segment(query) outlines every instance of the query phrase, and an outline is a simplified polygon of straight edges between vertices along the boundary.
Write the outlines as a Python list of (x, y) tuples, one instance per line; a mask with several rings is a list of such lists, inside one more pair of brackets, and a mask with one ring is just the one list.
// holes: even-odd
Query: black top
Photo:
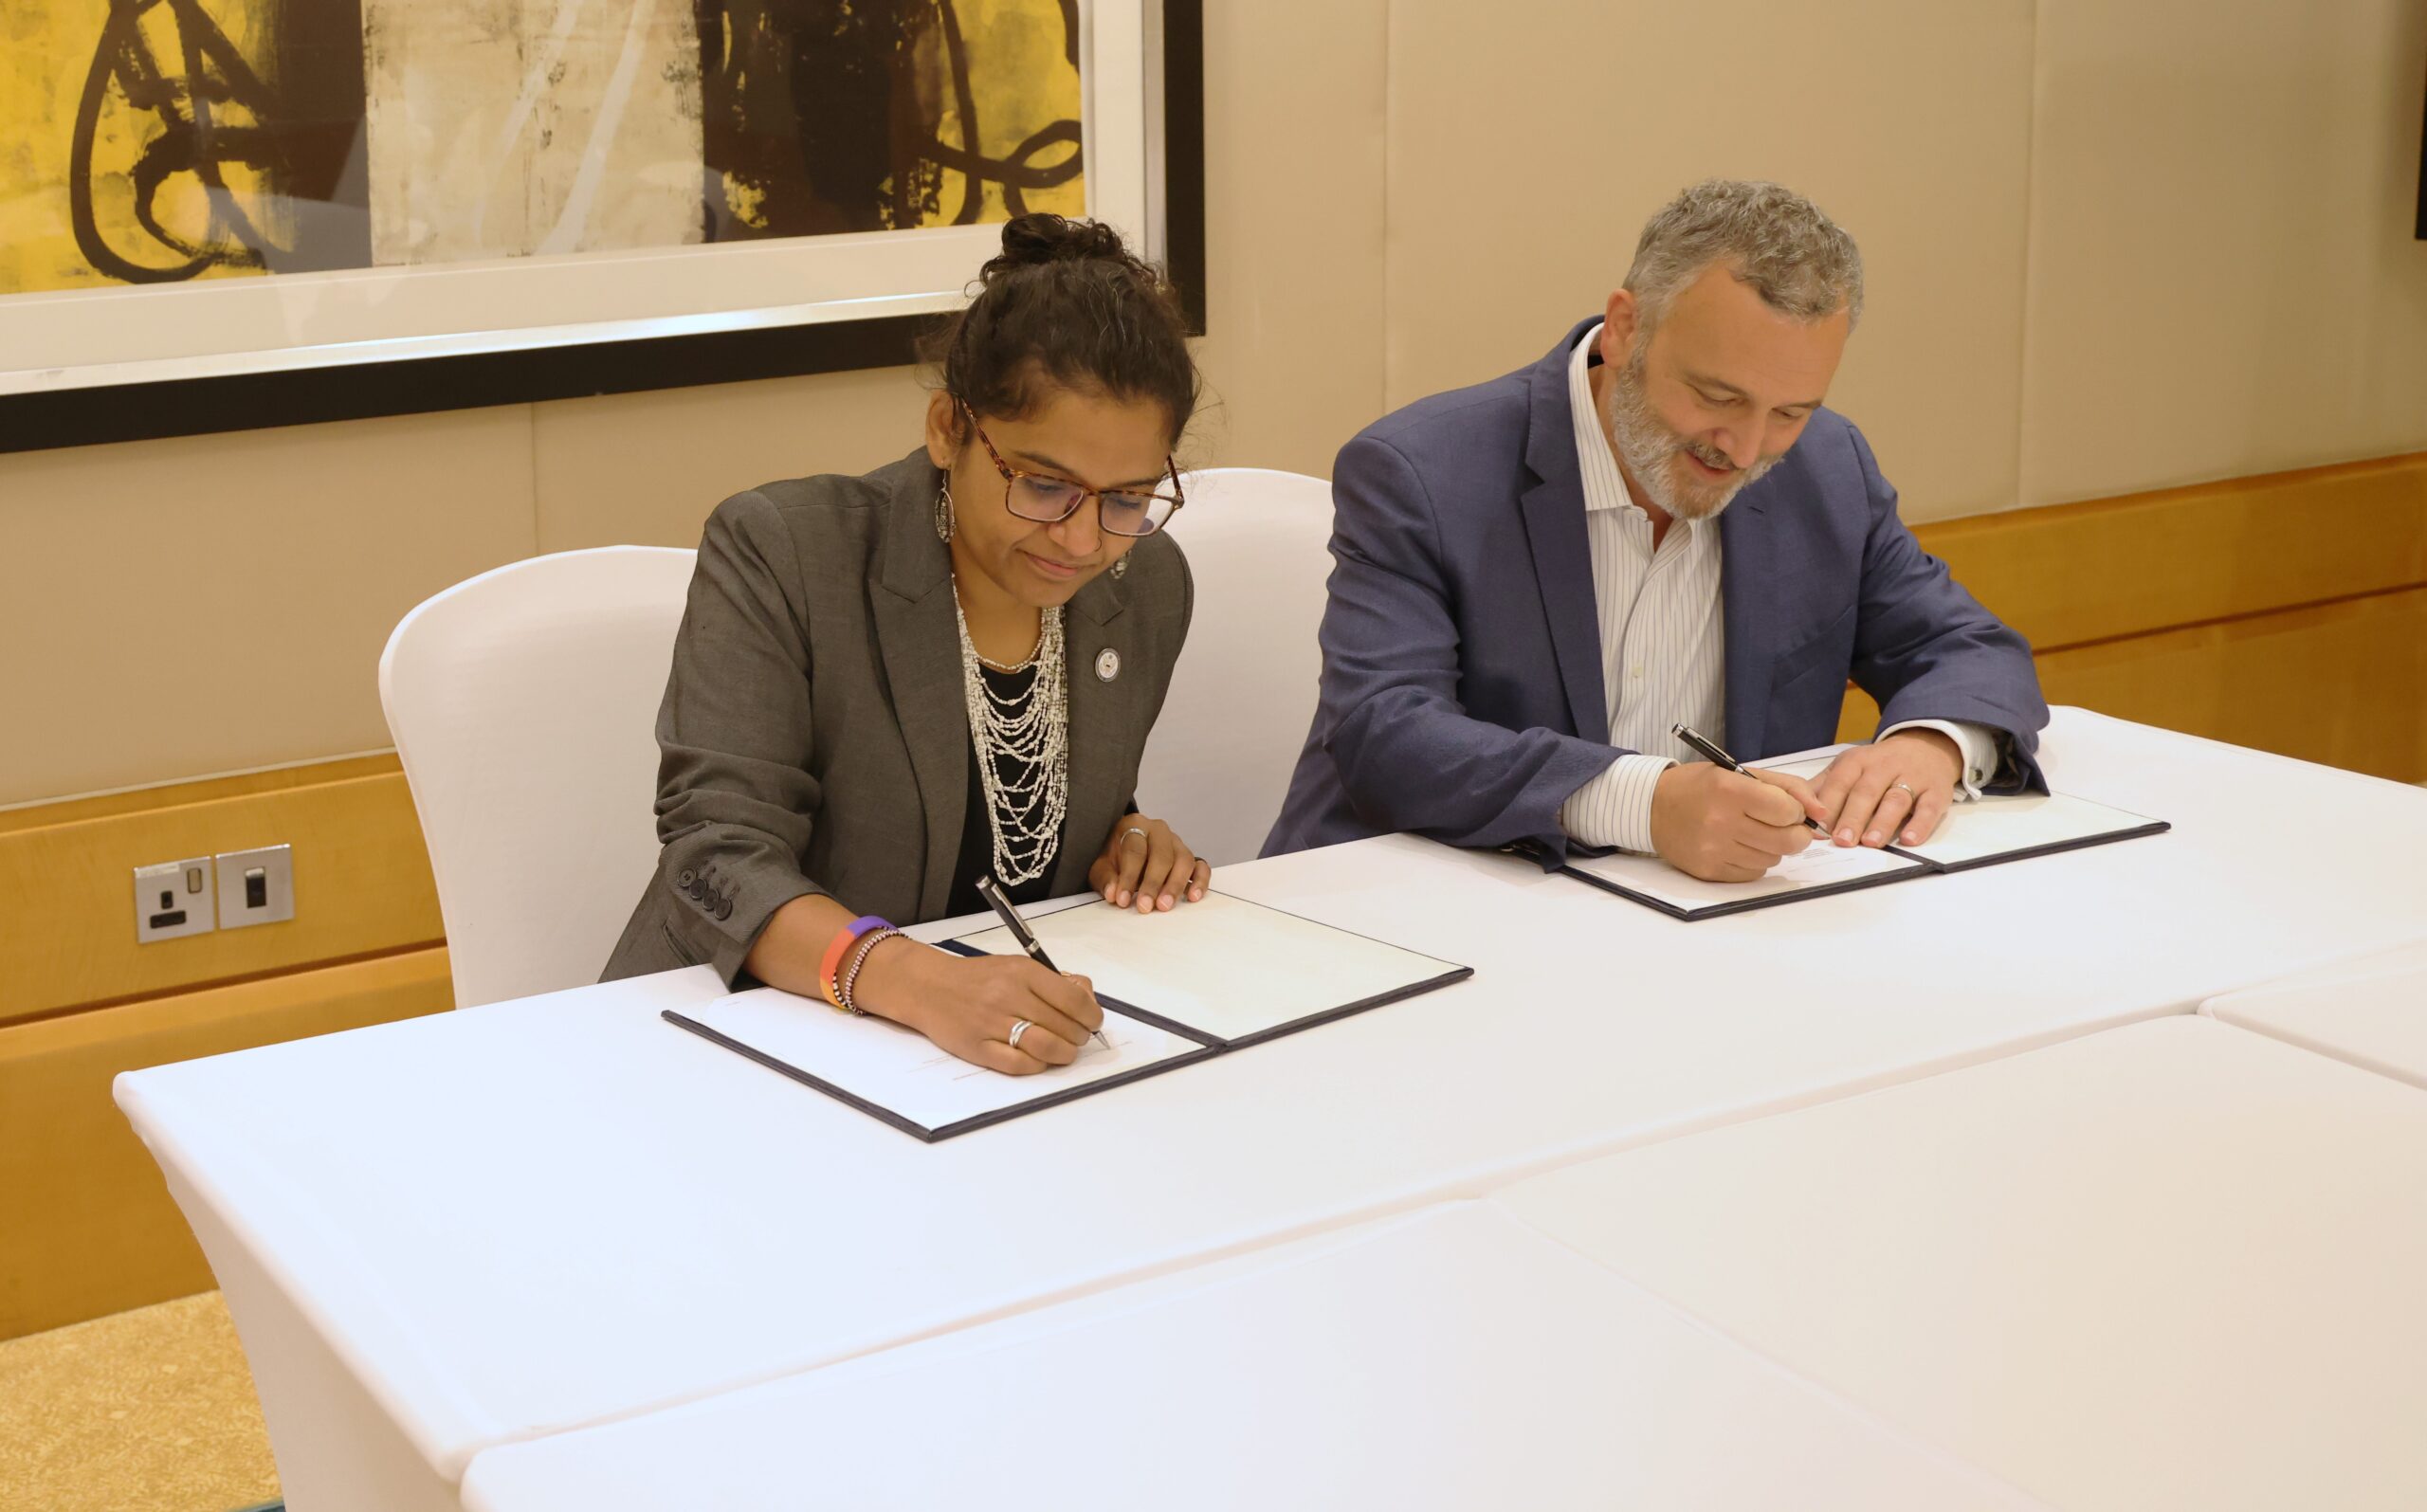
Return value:
[[(990, 908), (976, 889), (976, 879), (994, 870), (994, 833), (972, 738), (964, 823), (945, 918), (986, 913)], [(1039, 902), (1050, 896), (1053, 860), (1068, 842), (1066, 811), (1065, 833), (1056, 837), (1054, 851), (1042, 858), (1037, 876), (1014, 886), (997, 876), (1006, 895), (1017, 905)], [(981, 674), (995, 697), (1004, 701), (1024, 701), (1034, 694), (1035, 667), (1008, 674), (981, 665)], [(1029, 775), (1028, 765), (1006, 756), (997, 756), (997, 781), (1007, 785)]]

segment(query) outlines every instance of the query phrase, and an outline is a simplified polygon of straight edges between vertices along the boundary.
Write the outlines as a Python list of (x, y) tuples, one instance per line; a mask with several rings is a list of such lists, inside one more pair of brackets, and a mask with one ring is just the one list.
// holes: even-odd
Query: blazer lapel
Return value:
[(1088, 867), (1133, 793), (1136, 754), (1142, 749), (1146, 712), (1141, 701), (1152, 680), (1129, 631), (1132, 628), (1122, 586), (1106, 574), (1099, 576), (1077, 592), (1065, 610), (1068, 741), (1068, 781), (1063, 847), (1053, 869), (1052, 896), (1086, 891)]
[(1574, 410), (1568, 390), (1568, 366), (1576, 342), (1595, 320), (1578, 324), (1532, 372), (1529, 428), (1524, 460), (1537, 480), (1522, 496), (1521, 506), (1573, 733), (1585, 739), (1605, 743), (1610, 736), (1597, 599), (1593, 580), (1579, 464), (1577, 457)]
[(1779, 579), (1775, 538), (1762, 519), (1766, 501), (1749, 488), (1721, 513), (1722, 579), (1725, 732), (1721, 741), (1736, 756), (1748, 760), (1764, 754), (1773, 666), (1777, 649), (1767, 609)]
[(886, 682), (919, 793), (924, 823), (924, 858), (919, 893), (921, 918), (940, 918), (947, 905), (966, 813), (969, 733), (948, 547), (934, 533), (931, 505), (941, 477), (931, 465), (911, 468), (888, 506), (871, 605)]

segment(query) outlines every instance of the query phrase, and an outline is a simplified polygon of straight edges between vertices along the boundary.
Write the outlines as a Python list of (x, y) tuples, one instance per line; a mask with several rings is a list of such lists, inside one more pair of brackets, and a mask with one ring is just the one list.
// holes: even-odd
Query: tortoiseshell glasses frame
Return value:
[(1061, 476), (1014, 467), (1005, 461), (966, 401), (955, 399), (1006, 483), (1006, 508), (1015, 517), (1042, 523), (1055, 523), (1072, 517), (1091, 496), (1099, 500), (1100, 527), (1109, 534), (1131, 537), (1147, 537), (1163, 528), (1186, 502), (1174, 459), (1167, 453), (1165, 464), (1171, 492), (1141, 492), (1131, 489), (1102, 489)]

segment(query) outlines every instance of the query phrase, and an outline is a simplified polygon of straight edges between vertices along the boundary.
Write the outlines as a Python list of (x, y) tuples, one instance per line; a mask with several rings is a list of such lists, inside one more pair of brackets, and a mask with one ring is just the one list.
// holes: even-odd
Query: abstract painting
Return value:
[(9, 0), (0, 10), (0, 309), (14, 297), (204, 281), (617, 253), (979, 224), (1032, 209), (1086, 212), (1079, 0)]

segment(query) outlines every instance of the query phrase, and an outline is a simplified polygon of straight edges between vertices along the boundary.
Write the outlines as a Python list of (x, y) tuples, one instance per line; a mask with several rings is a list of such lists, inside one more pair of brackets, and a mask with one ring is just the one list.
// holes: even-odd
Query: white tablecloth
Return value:
[(1912, 1443), (1659, 1303), (1608, 1271), (1487, 1206), (1464, 1202), (1315, 1239), (955, 1335), (944, 1339), (618, 1424), (490, 1450), (474, 1459), (463, 1489), (469, 1512), (651, 1512), (683, 1506), (750, 1512), (839, 1509), (1270, 1509), (1698, 1508), (1712, 1512), (1967, 1512), (2036, 1506), (2008, 1487)]
[[(2401, 884), (2427, 838), (2427, 792), (2066, 710), (2048, 735), (2050, 771), (2062, 789), (2176, 821), (2173, 834), (1688, 925), (1508, 858), (1394, 837), (1227, 868), (1219, 887), (1475, 966), (1465, 984), (932, 1147), (659, 1021), (657, 1011), (714, 993), (705, 972), (671, 974), (129, 1074), (118, 1093), (197, 1230), (246, 1339), (296, 1512), (434, 1504), (481, 1448), (706, 1396), (1184, 1266), (1493, 1186), (1579, 1158), (1962, 1066), (2140, 1017), (2188, 1011), (2209, 995), (2418, 934)], [(355, 1464), (419, 1465), (422, 1483), (348, 1474)], [(2263, 830), (2252, 812), (2300, 817)]]
[(2188, 1015), (2136, 1025), (1957, 1073), (1574, 1167), (1504, 1191), (1493, 1201), (1739, 1341), (1921, 1438), (2069, 1512), (2416, 1512), (2427, 1500), (2427, 1093), (2205, 1018)]
[[(2226, 1023), (2271, 1035), (2421, 1087), (2427, 1087), (2427, 938), (2415, 944), (2336, 963), (2208, 1000), (2202, 1011)], [(2427, 928), (2427, 888), (2417, 898), (2423, 928)]]

